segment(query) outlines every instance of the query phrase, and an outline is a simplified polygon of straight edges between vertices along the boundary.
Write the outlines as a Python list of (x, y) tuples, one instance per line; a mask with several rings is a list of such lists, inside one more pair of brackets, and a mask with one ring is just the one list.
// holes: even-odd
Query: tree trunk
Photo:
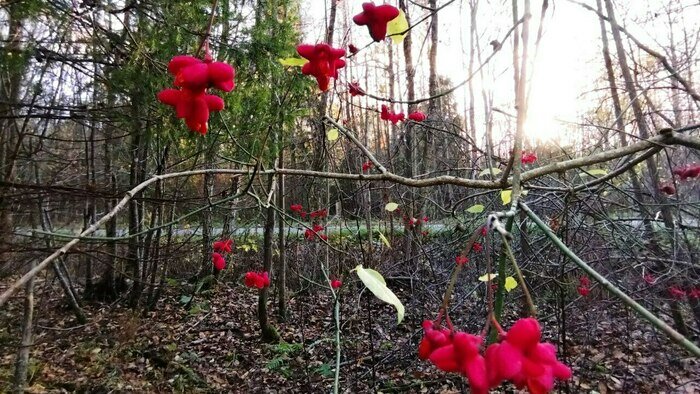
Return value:
[[(287, 274), (286, 248), (285, 239), (285, 224), (283, 215), (280, 213), (278, 216), (278, 242), (279, 260), (277, 276), (278, 306), (278, 313), (281, 320), (286, 320), (287, 316), (286, 274)], [(278, 175), (277, 182), (277, 207), (283, 211), (286, 205), (285, 200), (285, 179), (284, 175)], [(284, 148), (279, 151), (278, 167), (284, 168)]]
[[(13, 177), (16, 158), (15, 150), (20, 132), (15, 119), (11, 116), (13, 112), (13, 106), (17, 103), (22, 79), (24, 72), (13, 67), (13, 64), (0, 65), (0, 69), (5, 75), (0, 75), (3, 80), (3, 85), (0, 91), (0, 114), (7, 115), (7, 119), (0, 119), (0, 168), (0, 179), (10, 182)], [(21, 49), (23, 21), (18, 15), (23, 5), (17, 1), (9, 4), (7, 21), (9, 42), (5, 45), (7, 53), (20, 53)], [(4, 188), (0, 194), (0, 236), (4, 237), (5, 232), (12, 232), (13, 224), (12, 209), (5, 209), (5, 193), (10, 193), (9, 188)], [(8, 84), (4, 83), (6, 79)]]
[[(267, 301), (269, 293), (269, 286), (259, 290), (258, 307), (258, 316), (261, 332), (261, 337), (264, 342), (277, 342), (279, 339), (279, 335), (274, 327), (269, 323), (267, 307)], [(272, 260), (272, 239), (274, 235), (275, 215), (275, 208), (271, 206), (266, 209), (266, 218), (264, 230), (263, 249), (263, 271), (267, 272), (271, 276)], [(274, 176), (271, 174), (268, 183), (268, 189), (271, 190), (274, 188)]]
[[(134, 235), (140, 232), (142, 216), (141, 204), (138, 199), (131, 199), (128, 205), (128, 228), (130, 237), (128, 243), (127, 260), (131, 269), (133, 284), (129, 298), (129, 303), (131, 307), (137, 307), (140, 299), (143, 288), (143, 284), (141, 280), (143, 276), (143, 264), (141, 243), (142, 235)], [(142, 160), (145, 143), (145, 136), (146, 132), (142, 129), (142, 124), (139, 120), (140, 99), (136, 96), (132, 96), (133, 134), (130, 145), (131, 161), (129, 179), (129, 183), (132, 188), (139, 184), (142, 172), (141, 166), (145, 164)]]
[[(15, 367), (14, 384), (14, 391), (18, 393), (23, 393), (27, 384), (27, 378), (31, 348), (33, 344), (32, 335), (34, 308), (34, 287), (35, 279), (33, 276), (27, 283), (25, 288), (24, 311), (24, 316), (22, 324), (22, 337), (18, 353)], [(34, 268), (35, 264), (33, 259), (30, 268)]]
[[(316, 141), (314, 145), (314, 158), (312, 166), (314, 170), (321, 171), (326, 160), (325, 155), (326, 150), (325, 125), (322, 119), (326, 113), (329, 95), (328, 91), (321, 94), (321, 99), (319, 103), (316, 125), (317, 132), (316, 135)], [(330, 13), (326, 30), (325, 42), (329, 45), (333, 45), (335, 19), (336, 19), (337, 1), (330, 1)]]

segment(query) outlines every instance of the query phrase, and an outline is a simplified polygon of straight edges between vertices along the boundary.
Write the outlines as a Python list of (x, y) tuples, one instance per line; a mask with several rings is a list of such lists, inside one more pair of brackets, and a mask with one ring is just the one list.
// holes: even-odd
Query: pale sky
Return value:
[[(555, 138), (560, 142), (567, 143), (565, 128), (559, 120), (579, 122), (582, 114), (592, 109), (597, 103), (592, 93), (604, 76), (598, 19), (593, 13), (565, 0), (551, 2), (545, 19), (544, 32), (531, 79), (531, 97), (526, 131), (532, 140), (544, 140)], [(668, 21), (664, 14), (654, 15), (655, 11), (668, 7), (685, 7), (681, 20), (675, 21), (676, 26), (684, 26), (686, 31), (697, 34), (700, 20), (700, 8), (697, 1), (687, 0), (668, 1), (662, 0), (617, 2), (617, 19), (644, 43), (657, 50), (668, 41)], [(468, 56), (469, 8), (467, 0), (457, 0), (439, 12), (438, 74), (448, 76), (455, 84), (464, 80), (467, 74), (466, 63)], [(508, 40), (505, 46), (486, 68), (485, 86), (494, 93), (494, 107), (514, 114), (513, 110), (512, 41)], [(481, 36), (480, 43), (485, 58), (491, 51), (488, 42), (502, 38), (511, 25), (510, 1), (480, 1), (477, 26)], [(304, 40), (309, 43), (319, 42), (324, 34), (323, 23), (326, 11), (320, 6), (334, 0), (302, 0), (302, 20), (306, 25)], [(417, 81), (420, 97), (427, 96), (427, 43), (423, 46), (428, 22), (423, 22), (419, 28), (413, 30), (414, 58), (419, 58)], [(364, 45), (370, 41), (366, 28), (352, 25), (347, 42)], [(349, 18), (361, 11), (362, 0), (341, 0), (339, 4), (339, 21), (346, 6)], [(534, 43), (539, 20), (541, 1), (532, 0), (531, 43)], [(376, 52), (378, 59), (386, 59), (386, 46), (393, 45), (386, 41), (372, 46), (366, 50), (370, 56)], [(339, 22), (336, 26), (335, 46), (341, 46), (345, 33)], [(411, 5), (411, 22), (416, 21), (427, 12)], [(465, 90), (460, 88), (455, 94), (456, 102), (463, 106)], [(462, 33), (466, 52), (463, 54), (459, 35)], [(394, 53), (402, 52), (401, 45), (394, 45)], [(476, 91), (480, 97), (481, 83), (477, 82)], [(398, 5), (397, 0), (386, 0), (387, 4)], [(357, 66), (354, 75), (364, 74)], [(596, 1), (582, 0), (594, 7)], [(637, 25), (637, 20), (645, 20), (644, 26)], [(438, 7), (448, 1), (438, 0)], [(482, 104), (477, 103), (477, 111), (482, 110)]]

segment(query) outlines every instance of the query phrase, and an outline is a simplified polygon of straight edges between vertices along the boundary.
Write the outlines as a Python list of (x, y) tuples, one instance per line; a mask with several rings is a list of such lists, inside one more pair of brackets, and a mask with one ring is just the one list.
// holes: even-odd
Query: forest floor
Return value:
[[(218, 283), (214, 289), (196, 297), (187, 311), (181, 302), (182, 293), (172, 286), (153, 312), (135, 314), (121, 303), (93, 303), (85, 306), (90, 322), (77, 327), (70, 311), (62, 306), (59, 291), (38, 280), (36, 339), (31, 361), (31, 392), (149, 392), (328, 393), (332, 388), (335, 356), (333, 305), (329, 292), (293, 295), (289, 302), (289, 317), (285, 323), (277, 320), (275, 307), (271, 304), (271, 318), (284, 342), (272, 346), (260, 342), (256, 317), (257, 293), (237, 283)], [(574, 371), (574, 379), (558, 386), (563, 391), (578, 393), (700, 393), (700, 362), (661, 336), (619, 304), (598, 294), (568, 308), (565, 359)], [(460, 377), (443, 373), (417, 358), (416, 348), (421, 336), (420, 323), (424, 318), (418, 308), (407, 307), (406, 320), (397, 327), (393, 310), (364, 295), (359, 299), (359, 286), (351, 290), (355, 283), (345, 283), (343, 290), (348, 296), (342, 299), (343, 347), (340, 382), (343, 392), (362, 393), (367, 392), (466, 393), (469, 389)], [(8, 390), (12, 376), (20, 323), (22, 296), (17, 296), (0, 314), (0, 391)], [(548, 340), (557, 323), (554, 318), (541, 317)], [(405, 291), (399, 291), (399, 297), (406, 300), (412, 297)]]

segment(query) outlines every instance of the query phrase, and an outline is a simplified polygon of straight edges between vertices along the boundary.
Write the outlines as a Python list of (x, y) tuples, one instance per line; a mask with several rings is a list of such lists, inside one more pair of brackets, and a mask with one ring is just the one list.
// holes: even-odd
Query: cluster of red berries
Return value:
[(500, 333), (500, 343), (490, 344), (482, 357), (480, 350), (482, 337), (442, 328), (433, 321), (423, 321), (424, 336), (418, 348), (419, 357), (424, 360), (428, 360), (439, 369), (448, 372), (460, 373), (468, 379), (472, 393), (487, 393), (489, 389), (497, 387), (504, 381), (510, 381), (519, 389), (527, 388), (530, 393), (537, 394), (550, 392), (554, 386), (555, 380), (565, 380), (571, 378), (571, 369), (556, 359), (556, 347), (550, 343), (541, 343), (541, 327), (535, 318), (525, 318), (517, 321), (508, 332)]
[[(409, 229), (416, 227), (421, 221), (421, 219), (420, 219), (413, 217), (409, 217), (405, 215), (402, 218), (404, 222), (406, 228)], [(422, 222), (426, 223), (430, 220), (428, 216), (425, 216), (422, 218)], [(398, 208), (395, 212), (400, 210)]]
[(229, 93), (235, 86), (234, 80), (235, 74), (234, 68), (225, 62), (214, 62), (208, 52), (203, 60), (192, 56), (180, 55), (174, 57), (168, 64), (168, 71), (175, 77), (174, 84), (177, 89), (166, 89), (158, 93), (157, 97), (162, 103), (174, 107), (178, 118), (184, 119), (189, 129), (202, 135), (206, 134), (208, 127), (209, 112), (221, 111), (224, 107), (223, 99), (215, 95), (207, 94), (207, 88), (215, 88)]
[(484, 357), (480, 354), (479, 349), (482, 341), (481, 337), (461, 332), (454, 332), (446, 328), (442, 328), (433, 321), (427, 320), (423, 322), (424, 336), (418, 347), (419, 357), (423, 360), (428, 360), (439, 369), (448, 372), (460, 373), (468, 379), (472, 393), (484, 393), (488, 391), (488, 384), (486, 370), (486, 363)]
[(255, 288), (262, 289), (270, 285), (270, 281), (268, 273), (265, 271), (257, 272), (251, 271), (246, 273), (244, 279), (244, 283), (247, 287), (251, 288)]
[(405, 120), (405, 116), (403, 112), (396, 113), (386, 105), (382, 105), (381, 108), (381, 112), (380, 116), (382, 120), (387, 120), (392, 122), (392, 124), (396, 124), (401, 121)]
[(373, 167), (373, 163), (371, 161), (367, 161), (362, 164), (362, 171), (363, 173), (367, 172)]
[(312, 228), (305, 230), (304, 236), (306, 240), (313, 240), (317, 239), (317, 237), (325, 241), (329, 240), (327, 234), (320, 234), (320, 232), (324, 230), (324, 227), (315, 221), (321, 219), (328, 217), (328, 209), (320, 209), (309, 213), (305, 212), (301, 204), (290, 204), (290, 210), (300, 215), (301, 218), (304, 219), (308, 216), (313, 220)]
[[(700, 176), (700, 165), (696, 164), (689, 164), (689, 165), (678, 167), (672, 170), (673, 175), (678, 176), (681, 181), (687, 181), (685, 180), (696, 178)], [(668, 195), (672, 195), (676, 194), (676, 189), (672, 182), (666, 182), (659, 187), (660, 191)]]
[(427, 117), (423, 112), (419, 111), (414, 111), (408, 115), (408, 118), (416, 122), (422, 122), (426, 120), (428, 118)]
[(302, 204), (290, 204), (290, 210), (295, 213), (299, 214), (302, 219), (306, 219), (307, 215), (313, 219), (317, 218), (321, 219), (327, 217), (328, 213), (327, 209), (321, 209), (307, 213), (303, 208)]
[(363, 11), (353, 17), (353, 22), (358, 25), (363, 26), (367, 26), (370, 34), (374, 41), (379, 42), (385, 39), (387, 32), (387, 24), (392, 20), (399, 16), (399, 11), (396, 7), (386, 4), (377, 6), (372, 2), (364, 2), (362, 6)]
[[(465, 255), (457, 255), (455, 258), (455, 263), (458, 265), (463, 265), (469, 262), (469, 258)], [(483, 249), (483, 245), (479, 242), (474, 242), (471, 250), (476, 253), (480, 253)], [(482, 226), (480, 230), (480, 234), (483, 238), (487, 235), (488, 229), (486, 226)]]
[(672, 173), (680, 178), (681, 181), (684, 181), (690, 178), (697, 178), (700, 174), (700, 164), (693, 163), (682, 167), (678, 167), (673, 170)]
[[(392, 124), (397, 124), (398, 122), (405, 121), (405, 114), (402, 112), (396, 113), (386, 105), (382, 105), (381, 108), (380, 119), (385, 120), (392, 122)], [(408, 118), (416, 122), (423, 122), (427, 117), (423, 112), (419, 111), (415, 111), (409, 114)]]
[(313, 224), (312, 228), (310, 229), (306, 229), (304, 235), (305, 239), (311, 241), (317, 239), (316, 236), (317, 237), (325, 241), (329, 240), (328, 239), (328, 235), (326, 234), (321, 234), (320, 232), (324, 230), (324, 227), (319, 224)]
[(212, 263), (214, 267), (217, 271), (223, 270), (226, 266), (226, 262), (223, 254), (232, 252), (233, 240), (229, 239), (223, 239), (213, 243), (213, 247), (214, 251), (212, 254)]
[(700, 299), (700, 288), (693, 288), (686, 291), (681, 288), (677, 286), (672, 286), (668, 288), (669, 294), (672, 298), (677, 300), (681, 300), (687, 296), (690, 299), (696, 300)]
[(521, 163), (524, 164), (530, 164), (535, 162), (538, 158), (536, 152), (532, 152), (522, 151), (521, 156)]
[(585, 276), (579, 278), (579, 285), (577, 288), (578, 293), (582, 296), (588, 296), (590, 292), (590, 283), (591, 283), (589, 278)]
[(318, 83), (320, 90), (324, 91), (328, 90), (330, 83), (330, 78), (337, 78), (339, 69), (345, 67), (345, 61), (341, 58), (345, 56), (345, 49), (335, 48), (325, 43), (320, 43), (315, 45), (302, 44), (298, 45), (296, 49), (299, 55), (309, 61), (301, 67), (303, 75), (311, 75), (315, 77)]

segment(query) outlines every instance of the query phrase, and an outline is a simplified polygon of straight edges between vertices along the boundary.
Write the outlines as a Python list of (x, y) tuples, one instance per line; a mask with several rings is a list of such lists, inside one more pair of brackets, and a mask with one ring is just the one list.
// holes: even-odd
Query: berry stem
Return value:
[(206, 43), (206, 53), (209, 53), (208, 43), (216, 13), (216, 8), (219, 0), (212, 0), (212, 10), (205, 34), (203, 36), (199, 46), (195, 54), (195, 57), (199, 57), (200, 52)]

